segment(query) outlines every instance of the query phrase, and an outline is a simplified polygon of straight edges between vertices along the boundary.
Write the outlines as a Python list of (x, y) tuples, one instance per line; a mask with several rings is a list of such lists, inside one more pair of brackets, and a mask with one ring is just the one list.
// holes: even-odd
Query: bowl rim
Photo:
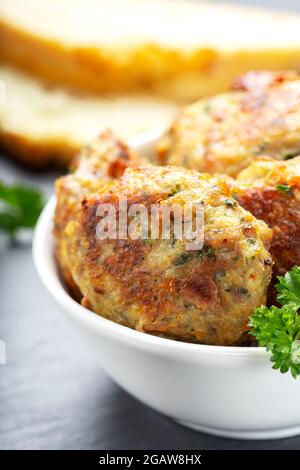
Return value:
[(189, 343), (165, 338), (137, 331), (128, 327), (116, 323), (99, 315), (84, 307), (72, 298), (63, 285), (58, 273), (54, 257), (53, 248), (52, 226), (56, 200), (55, 196), (52, 196), (42, 212), (39, 219), (34, 233), (32, 250), (34, 263), (40, 278), (48, 291), (55, 299), (60, 306), (72, 316), (74, 316), (83, 323), (85, 323), (115, 338), (135, 345), (143, 349), (166, 353), (174, 352), (178, 354), (209, 355), (244, 357), (267, 357), (269, 353), (263, 347), (239, 346), (219, 346)]

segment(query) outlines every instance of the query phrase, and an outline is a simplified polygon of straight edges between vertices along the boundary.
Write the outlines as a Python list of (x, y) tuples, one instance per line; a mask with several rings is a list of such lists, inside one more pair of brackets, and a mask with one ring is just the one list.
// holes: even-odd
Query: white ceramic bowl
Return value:
[[(56, 300), (62, 311), (77, 328), (93, 350), (103, 368), (118, 384), (135, 397), (156, 410), (189, 427), (212, 434), (243, 439), (258, 439), (279, 438), (300, 434), (300, 381), (295, 380), (288, 374), (283, 375), (272, 369), (268, 354), (264, 348), (207, 346), (174, 341), (138, 332), (117, 324), (91, 312), (72, 299), (65, 289), (58, 275), (53, 255), (52, 222), (55, 202), (52, 198), (42, 213), (35, 232), (33, 247), (33, 253), (36, 267), (45, 286)], [(143, 143), (137, 142), (136, 146), (149, 154), (153, 146), (154, 137), (149, 136), (149, 140)]]

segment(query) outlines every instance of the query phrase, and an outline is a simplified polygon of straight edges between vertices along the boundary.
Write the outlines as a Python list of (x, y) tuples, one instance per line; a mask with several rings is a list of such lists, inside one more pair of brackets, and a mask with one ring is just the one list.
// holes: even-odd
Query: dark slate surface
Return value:
[[(33, 266), (30, 242), (25, 240), (18, 245), (13, 245), (0, 238), (0, 339), (5, 341), (7, 349), (7, 364), (0, 367), (0, 449), (172, 449), (300, 449), (300, 437), (274, 441), (242, 441), (217, 438), (185, 429), (141, 404), (120, 389), (100, 368), (89, 351), (59, 312), (55, 303), (42, 286)], [(0, 157), (0, 177), (10, 181), (21, 180), (39, 185), (50, 194), (55, 173), (33, 174)], [(276, 2), (265, 0), (256, 3), (283, 7), (300, 8), (299, 3), (295, 1)], [(256, 2), (244, 1), (248, 4)]]

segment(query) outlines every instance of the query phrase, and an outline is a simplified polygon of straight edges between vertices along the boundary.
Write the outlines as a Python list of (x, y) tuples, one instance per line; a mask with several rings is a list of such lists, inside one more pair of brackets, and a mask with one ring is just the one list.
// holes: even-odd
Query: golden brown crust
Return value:
[(296, 199), (288, 194), (283, 193), (271, 187), (263, 188), (250, 188), (238, 197), (239, 203), (259, 219), (263, 220), (271, 227), (275, 229), (270, 251), (275, 262), (274, 271), (274, 275), (283, 275), (295, 265), (300, 265), (300, 204)]
[(252, 72), (236, 80), (233, 86), (234, 91), (201, 100), (187, 107), (177, 118), (168, 132), (162, 139), (158, 146), (158, 155), (160, 163), (182, 166), (212, 173), (219, 173), (235, 176), (252, 162), (258, 156), (264, 154), (279, 160), (296, 155), (300, 152), (300, 80), (296, 73), (292, 72)]
[(9, 24), (4, 21), (0, 21), (0, 61), (14, 66), (27, 73), (53, 84), (95, 94), (146, 91), (151, 91), (176, 99), (182, 100), (181, 93), (189, 95), (188, 91), (177, 92), (175, 87), (174, 93), (169, 93), (170, 87), (170, 82), (180, 79), (180, 75), (199, 74), (205, 73), (210, 70), (217, 58), (217, 53), (208, 48), (185, 53), (179, 50), (160, 47), (154, 44), (141, 44), (128, 51), (121, 56), (119, 50), (110, 50), (91, 47), (65, 47), (58, 42), (34, 36)]
[[(276, 283), (276, 276), (283, 275), (295, 265), (300, 265), (300, 156), (285, 162), (279, 162), (268, 160), (256, 161), (247, 169), (240, 174), (236, 184), (240, 187), (237, 188), (238, 201), (244, 208), (252, 213), (255, 217), (264, 221), (267, 225), (273, 229), (273, 237), (270, 250), (274, 263), (273, 271), (274, 281)], [(270, 300), (274, 300), (274, 291), (271, 290), (269, 296)]]
[[(97, 78), (96, 82), (94, 73), (90, 74), (89, 70), (86, 70), (85, 65), (89, 56), (92, 60), (93, 54), (93, 50), (86, 50), (84, 55), (80, 49), (71, 51), (63, 47), (57, 42), (36, 37), (10, 25), (3, 21), (0, 21), (0, 58), (2, 62), (7, 63), (16, 67), (25, 72), (49, 82), (62, 86), (66, 86), (82, 90), (99, 91), (99, 87), (103, 82)], [(97, 59), (97, 72), (104, 75), (108, 66), (104, 57), (101, 61), (100, 53)], [(92, 70), (96, 67), (91, 60)]]
[(118, 178), (124, 171), (127, 166), (135, 164), (141, 159), (122, 142), (113, 136), (110, 131), (104, 131), (95, 142), (85, 148), (74, 159), (72, 165), (72, 169), (75, 173), (59, 178), (56, 182), (57, 203), (54, 221), (54, 234), (56, 241), (56, 255), (60, 268), (63, 279), (71, 292), (78, 298), (78, 288), (74, 282), (71, 273), (66, 245), (66, 236), (65, 231), (67, 226), (73, 219), (76, 212), (80, 209), (81, 202), (85, 195), (94, 192), (113, 178)]
[[(231, 198), (230, 188), (224, 179), (216, 180), (207, 175), (179, 168), (146, 166), (127, 169), (121, 178), (112, 180), (95, 191), (88, 191), (75, 211), (71, 208), (73, 216), (63, 235), (70, 270), (83, 295), (83, 304), (97, 313), (124, 325), (146, 332), (180, 340), (213, 344), (236, 344), (247, 329), (248, 317), (255, 307), (264, 302), (271, 274), (271, 259), (266, 249), (270, 241), (271, 232), (263, 225), (246, 212)], [(141, 202), (148, 208), (154, 203), (164, 206), (197, 202), (205, 205), (205, 240), (203, 249), (187, 252), (184, 240), (142, 239), (112, 239), (98, 240), (96, 230), (99, 219), (96, 214), (100, 203), (111, 203), (117, 210), (120, 196), (127, 196), (128, 207)], [(59, 199), (64, 197), (63, 188), (58, 194)]]
[[(147, 91), (182, 102), (188, 103), (201, 97), (225, 91), (233, 77), (250, 69), (261, 70), (265, 68), (272, 70), (297, 68), (299, 60), (299, 45), (288, 43), (279, 45), (278, 40), (274, 46), (259, 44), (247, 43), (240, 47), (234, 42), (227, 51), (222, 40), (224, 32), (215, 35), (218, 39), (201, 42), (201, 32), (198, 43), (191, 37), (190, 47), (184, 40), (180, 46), (177, 41), (165, 41), (164, 33), (156, 38), (141, 37), (138, 43), (122, 44), (122, 38), (115, 42), (113, 33), (111, 45), (105, 40), (102, 46), (91, 41), (84, 45), (71, 44), (65, 45), (63, 39), (59, 39), (55, 33), (42, 34), (34, 35), (24, 21), (24, 27), (18, 26), (14, 20), (5, 19), (4, 14), (0, 24), (0, 60), (30, 74), (57, 85), (68, 87), (94, 94), (113, 93), (122, 93), (130, 91)], [(205, 14), (207, 7), (200, 5), (200, 9)], [(125, 20), (124, 28), (128, 28), (128, 19)], [(228, 14), (229, 22), (233, 20)], [(101, 14), (99, 27), (101, 28)], [(130, 29), (127, 34), (130, 38)], [(294, 28), (294, 17), (292, 22)]]
[(1, 130), (0, 135), (0, 147), (13, 158), (23, 164), (34, 169), (41, 169), (53, 164), (53, 165), (64, 168), (68, 165), (79, 149), (65, 142), (44, 142), (40, 140), (29, 139), (28, 137), (23, 136)]

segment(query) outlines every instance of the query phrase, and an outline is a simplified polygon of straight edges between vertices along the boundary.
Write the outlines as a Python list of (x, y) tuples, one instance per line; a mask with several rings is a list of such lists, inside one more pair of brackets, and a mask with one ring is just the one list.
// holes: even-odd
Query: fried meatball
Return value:
[[(271, 257), (267, 250), (270, 242), (271, 231), (264, 222), (259, 221), (246, 211), (233, 199), (230, 187), (223, 178), (216, 179), (192, 170), (170, 167), (156, 167), (150, 165), (126, 169), (120, 179), (105, 183), (97, 190), (85, 195), (79, 210), (75, 210), (65, 231), (65, 244), (69, 268), (73, 278), (83, 295), (82, 304), (108, 319), (143, 332), (184, 341), (221, 345), (239, 344), (247, 328), (248, 319), (254, 308), (264, 303), (271, 276)], [(182, 209), (186, 204), (201, 204), (204, 209), (204, 243), (202, 249), (188, 250), (184, 239), (177, 239), (172, 231), (170, 239), (163, 239), (161, 232), (158, 238), (98, 239), (97, 234), (98, 218), (96, 209), (103, 203), (114, 206), (118, 215), (120, 197), (127, 197), (128, 209), (135, 204), (143, 204), (149, 211), (152, 204), (167, 208), (177, 203)], [(58, 201), (64, 197), (60, 189)]]
[(62, 276), (67, 286), (75, 298), (80, 299), (81, 295), (77, 285), (74, 282), (69, 265), (69, 261), (66, 246), (65, 230), (69, 222), (72, 221), (75, 212), (80, 208), (82, 199), (85, 194), (89, 194), (98, 189), (104, 182), (121, 176), (127, 166), (139, 164), (142, 160), (139, 156), (132, 151), (109, 131), (105, 131), (90, 145), (85, 147), (82, 151), (73, 161), (71, 170), (71, 174), (60, 178), (56, 181), (57, 204), (54, 221), (54, 234), (56, 241), (56, 256)]
[(161, 164), (176, 165), (216, 174), (227, 174), (234, 177), (251, 163), (256, 156), (265, 154), (275, 159), (282, 160), (300, 153), (300, 78), (296, 73), (290, 72), (279, 73), (263, 72), (250, 72), (244, 76), (235, 80), (232, 85), (232, 91), (212, 97), (203, 99), (185, 108), (175, 121), (170, 129), (160, 142), (158, 146), (158, 159)]
[[(268, 226), (273, 229), (273, 237), (270, 250), (274, 263), (273, 273), (275, 282), (277, 275), (283, 275), (295, 265), (300, 265), (300, 156), (287, 161), (281, 162), (270, 160), (261, 160), (254, 162), (246, 169), (240, 173), (235, 184), (238, 186), (236, 192), (239, 203), (256, 217), (266, 222)], [(274, 298), (271, 292), (270, 297)]]

